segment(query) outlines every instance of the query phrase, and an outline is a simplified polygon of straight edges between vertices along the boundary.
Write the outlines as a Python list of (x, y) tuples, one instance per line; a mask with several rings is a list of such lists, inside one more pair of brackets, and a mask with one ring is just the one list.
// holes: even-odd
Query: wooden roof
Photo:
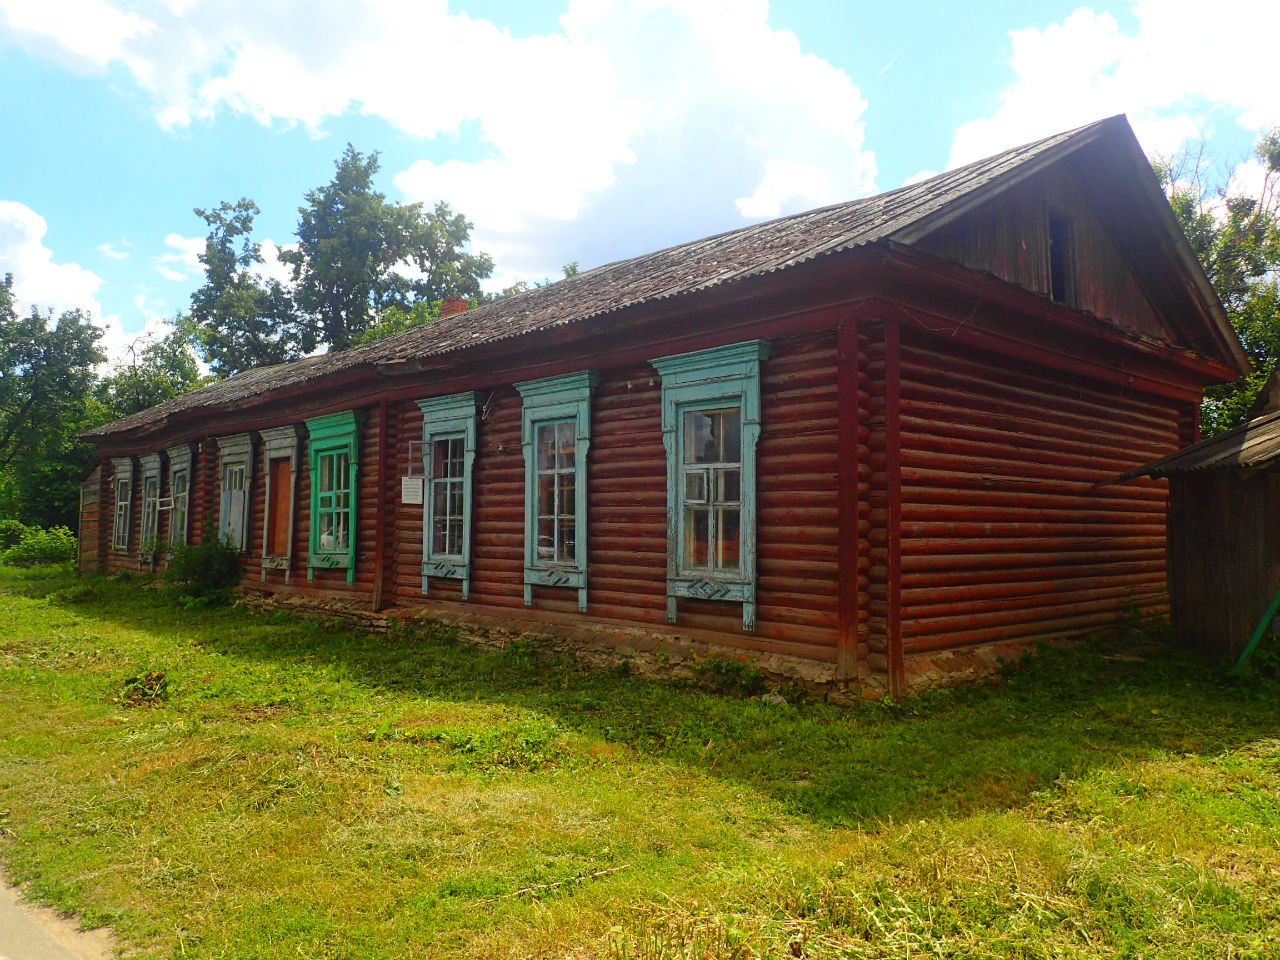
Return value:
[(422, 326), (352, 350), (248, 371), (85, 433), (86, 439), (100, 439), (155, 427), (185, 411), (242, 404), (271, 391), (283, 390), (360, 366), (375, 368), (449, 353), (598, 318), (647, 303), (675, 299), (714, 287), (793, 268), (800, 264), (881, 241), (910, 243), (998, 193), (1090, 143), (1109, 140), (1139, 160), (1138, 180), (1144, 177), (1173, 233), (1165, 238), (1182, 262), (1178, 268), (1192, 271), (1192, 285), (1208, 293), (1206, 305), (1196, 305), (1223, 360), (1247, 367), (1239, 343), (1175, 221), (1123, 115), (1039, 140), (893, 191), (772, 220), (604, 266)]

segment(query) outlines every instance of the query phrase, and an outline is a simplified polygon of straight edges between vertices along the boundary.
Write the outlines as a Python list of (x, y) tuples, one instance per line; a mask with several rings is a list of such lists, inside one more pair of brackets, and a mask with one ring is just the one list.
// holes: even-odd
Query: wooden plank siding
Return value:
[(905, 656), (999, 640), (1060, 637), (1114, 625), (1130, 610), (1150, 615), (1166, 609), (1164, 548), (1166, 484), (1147, 480), (1099, 487), (1133, 465), (1159, 457), (1179, 446), (1179, 404), (1065, 376), (1026, 363), (1012, 369), (1005, 361), (916, 330), (903, 329), (901, 377), (902, 475), (902, 635)]
[(1173, 338), (1168, 325), (1158, 315), (1098, 215), (1084, 188), (1067, 170), (1036, 175), (922, 239), (917, 247), (984, 271), (1038, 293), (1049, 294), (1048, 214), (1051, 209), (1066, 215), (1072, 225), (1075, 281), (1072, 304), (1102, 317), (1116, 319), (1148, 336), (1169, 340)]

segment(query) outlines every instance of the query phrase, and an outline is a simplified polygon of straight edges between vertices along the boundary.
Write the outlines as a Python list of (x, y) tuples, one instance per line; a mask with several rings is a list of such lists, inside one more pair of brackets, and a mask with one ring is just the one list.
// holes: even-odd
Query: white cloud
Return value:
[(1137, 27), (1127, 31), (1109, 14), (1080, 7), (1059, 23), (1011, 32), (1013, 81), (1000, 93), (1000, 104), (991, 115), (961, 125), (956, 132), (949, 163), (953, 167), (1012, 146), (1111, 115), (1126, 113), (1146, 151), (1172, 154), (1188, 139), (1202, 135), (1210, 112), (1221, 110), (1248, 130), (1257, 131), (1280, 120), (1280, 90), (1270, 58), (1241, 47), (1242, 36), (1271, 37), (1280, 32), (1280, 5), (1273, 0), (1218, 0), (1210, 14), (1193, 0), (1136, 0), (1132, 8)]
[(120, 10), (104, 0), (0, 0), (0, 38), (7, 30), (32, 52), (49, 55), (71, 66), (103, 67), (112, 60), (120, 57), (129, 41), (145, 36), (154, 29), (154, 25), (138, 14)]
[(291, 250), (297, 250), (298, 244), (287, 244), (281, 247), (269, 239), (264, 239), (259, 246), (259, 251), (262, 258), (262, 263), (253, 268), (252, 272), (265, 280), (275, 280), (286, 286), (290, 286), (292, 282), (292, 272), (290, 267), (280, 261), (279, 256), (282, 249)]
[[(125, 332), (116, 314), (104, 315), (97, 295), (103, 281), (96, 273), (75, 263), (56, 263), (53, 252), (44, 242), (48, 227), (43, 217), (25, 205), (10, 201), (0, 201), (0, 275), (12, 273), (14, 277), (14, 293), (20, 310), (24, 312), (34, 306), (53, 311), (54, 315), (73, 309), (83, 309), (105, 333), (98, 345), (108, 354), (108, 364), (126, 356), (126, 346), (140, 334)], [(160, 329), (145, 312), (146, 329)]]
[(187, 275), (177, 270), (175, 270), (161, 263), (156, 265), (157, 271), (164, 277), (169, 280), (177, 282), (184, 281), (188, 279)]
[(192, 268), (200, 268), (199, 256), (205, 252), (207, 240), (203, 237), (186, 238), (176, 233), (168, 233), (164, 239), (168, 252), (160, 255), (158, 261), (162, 263), (180, 263)]
[(44, 218), (25, 205), (11, 201), (0, 201), (0, 274), (13, 273), (16, 299), (26, 308), (34, 304), (58, 312), (79, 308), (100, 316), (102, 311), (96, 294), (103, 281), (96, 273), (75, 263), (55, 263), (52, 250), (43, 243), (49, 226)]
[(902, 186), (909, 186), (929, 179), (938, 175), (939, 171), (925, 169), (909, 176), (903, 181)]
[(123, 260), (129, 258), (129, 252), (115, 249), (109, 241), (98, 245), (96, 249), (105, 256), (111, 259), (118, 260)]
[[(767, 0), (570, 0), (556, 32), (519, 38), (487, 21), (448, 11), (446, 0), (230, 0), (190, 3), (185, 0), (139, 0), (146, 24), (115, 44), (115, 55), (152, 99), (158, 123), (176, 128), (232, 110), (267, 124), (298, 124), (322, 134), (326, 119), (352, 110), (383, 119), (412, 138), (466, 142), (467, 159), (421, 159), (394, 180), (411, 199), (445, 200), (476, 222), (475, 242), (508, 270), (525, 277), (552, 274), (567, 260), (597, 263), (756, 218), (868, 193), (874, 187), (874, 156), (864, 148), (864, 101), (849, 75), (803, 50), (794, 34), (769, 26)], [(10, 26), (25, 38), (35, 29)]]
[(765, 164), (764, 176), (751, 196), (737, 199), (735, 204), (742, 215), (749, 218), (771, 218), (779, 216), (785, 209), (804, 209), (823, 205), (832, 201), (830, 179), (824, 170), (812, 164), (798, 162), (768, 160)]

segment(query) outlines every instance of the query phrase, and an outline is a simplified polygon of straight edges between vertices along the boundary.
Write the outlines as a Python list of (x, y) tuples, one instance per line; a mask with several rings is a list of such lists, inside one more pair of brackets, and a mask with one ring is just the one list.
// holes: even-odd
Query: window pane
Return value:
[(463, 514), (463, 485), (460, 480), (456, 480), (449, 483), (449, 508), (448, 512), (451, 517), (457, 518), (461, 518)]
[(702, 470), (690, 470), (685, 473), (685, 498), (687, 502), (706, 502), (706, 473)]
[(433, 553), (438, 554), (447, 554), (451, 552), (447, 541), (448, 519), (438, 514), (433, 521), (432, 548)]
[(735, 503), (741, 501), (740, 469), (723, 469), (716, 471), (716, 485), (715, 498), (718, 503)]
[(732, 463), (739, 463), (741, 459), (741, 431), (740, 427), (741, 415), (740, 408), (730, 408), (720, 412), (721, 434), (721, 462)]
[(349, 490), (350, 483), (349, 468), (349, 456), (345, 453), (339, 453), (334, 456), (334, 471), (333, 488), (336, 490)]
[(462, 551), (462, 539), (463, 523), (460, 518), (456, 518), (448, 520), (448, 538), (449, 542), (448, 551), (449, 555), (461, 555)]
[(555, 550), (555, 534), (554, 517), (540, 517), (537, 522), (537, 560), (547, 562), (552, 562), (556, 559)]
[(333, 490), (334, 466), (335, 456), (331, 454), (323, 454), (319, 460), (319, 480), (320, 484), (319, 488), (321, 493), (330, 492)]
[(348, 515), (345, 513), (339, 513), (334, 515), (334, 524), (335, 550), (344, 551), (349, 547), (348, 526)]
[(567, 420), (556, 423), (557, 435), (557, 447), (558, 451), (557, 468), (566, 469), (575, 467), (576, 443), (576, 420)]
[(729, 570), (735, 570), (739, 568), (740, 560), (740, 510), (735, 507), (726, 507), (719, 510), (719, 535), (718, 552), (720, 560), (719, 568)]
[(575, 548), (576, 544), (575, 533), (575, 522), (571, 519), (561, 519), (559, 527), (559, 537), (557, 545), (557, 560), (561, 562), (573, 562), (575, 558)]
[(320, 513), (319, 524), (319, 535), (318, 540), (319, 548), (323, 551), (330, 552), (336, 549), (336, 543), (334, 529), (334, 515), (330, 512)]
[(701, 507), (687, 507), (685, 511), (684, 532), (684, 566), (689, 567), (708, 567), (709, 527), (709, 510)]
[(544, 474), (537, 477), (538, 490), (537, 513), (541, 516), (548, 516), (555, 513), (555, 484), (556, 476), (552, 474)]
[(695, 463), (716, 462), (717, 458), (712, 431), (712, 419), (703, 411), (690, 410), (684, 413), (684, 454), (686, 463)]
[(574, 516), (576, 507), (575, 486), (576, 477), (573, 471), (559, 475), (559, 500), (557, 512), (563, 516)]
[(463, 475), (464, 463), (464, 441), (462, 437), (455, 437), (450, 440), (449, 455), (449, 476), (452, 478), (461, 478)]
[(448, 511), (448, 483), (436, 480), (432, 482), (433, 498), (432, 508), (434, 517), (438, 519), (447, 515)]
[(545, 423), (537, 425), (536, 432), (536, 470), (542, 470), (554, 469), (556, 462), (555, 454), (556, 440), (556, 423)]

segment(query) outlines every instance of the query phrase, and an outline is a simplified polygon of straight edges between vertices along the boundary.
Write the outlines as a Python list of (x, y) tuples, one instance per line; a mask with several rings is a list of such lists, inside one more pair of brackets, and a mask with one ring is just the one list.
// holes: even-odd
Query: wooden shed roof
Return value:
[[(1086, 145), (1107, 138), (1146, 165), (1125, 117), (1118, 116), (1039, 140), (892, 191), (776, 219), (602, 266), (351, 350), (248, 371), (90, 431), (85, 439), (99, 439), (153, 428), (189, 410), (242, 404), (269, 392), (283, 390), (359, 366), (376, 367), (440, 355), (586, 321), (651, 302), (674, 299), (719, 286), (788, 269), (816, 259), (882, 241), (910, 243), (1003, 190)], [(1167, 239), (1183, 262), (1180, 268), (1191, 271), (1193, 285), (1208, 293), (1204, 304), (1198, 304), (1218, 352), (1228, 361), (1246, 364), (1237, 339), (1148, 170), (1146, 178), (1173, 233)]]

